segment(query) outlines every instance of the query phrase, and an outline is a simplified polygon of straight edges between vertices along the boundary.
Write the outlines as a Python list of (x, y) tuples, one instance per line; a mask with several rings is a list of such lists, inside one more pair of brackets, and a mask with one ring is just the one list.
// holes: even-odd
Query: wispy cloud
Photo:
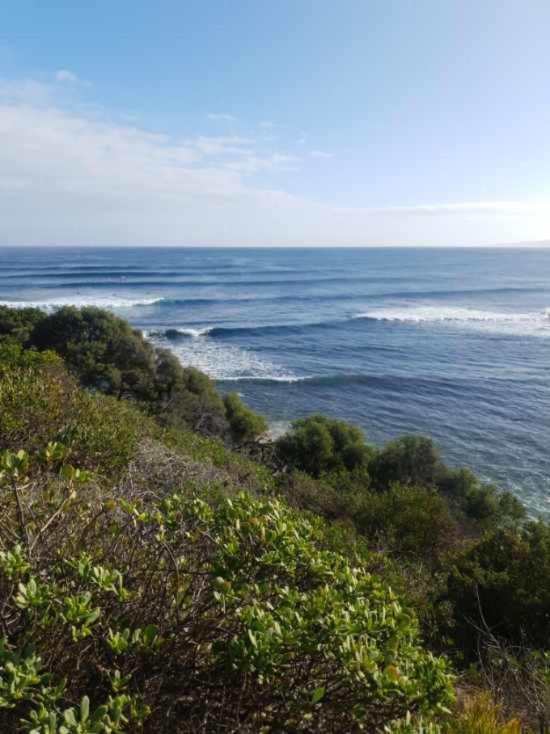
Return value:
[(207, 116), (208, 119), (212, 121), (234, 122), (238, 119), (236, 117), (230, 114), (226, 113), (209, 113)]
[(234, 136), (222, 137), (224, 136), (200, 136), (190, 143), (197, 147), (200, 151), (206, 155), (219, 155), (223, 156), (232, 155), (246, 155), (250, 151), (243, 147), (252, 145), (255, 142), (249, 138)]
[(333, 158), (333, 154), (331, 153), (320, 150), (311, 150), (308, 155), (312, 158), (319, 159), (328, 159)]
[(74, 84), (78, 82), (79, 80), (78, 76), (74, 73), (66, 69), (60, 69), (55, 73), (55, 77), (58, 82), (70, 83)]
[(54, 91), (50, 85), (31, 79), (24, 79), (15, 81), (11, 80), (5, 80), (0, 78), (0, 99), (15, 104), (26, 104), (34, 106), (50, 105), (53, 101)]
[(63, 94), (64, 84), (43, 85), (32, 80), (0, 82), (0, 244), (242, 244), (481, 244), (546, 239), (550, 230), (550, 203), (498, 202), (436, 203), (432, 205), (381, 207), (344, 207), (284, 192), (277, 183), (279, 174), (307, 168), (310, 156), (293, 156), (286, 151), (266, 148), (260, 139), (236, 136), (177, 136), (149, 131), (118, 116), (98, 115), (72, 99), (78, 90)]
[(238, 171), (244, 175), (249, 175), (263, 171), (280, 172), (290, 172), (299, 170), (302, 162), (302, 158), (295, 156), (275, 153), (261, 156), (252, 154), (248, 155), (242, 159), (233, 161), (226, 164), (226, 167), (234, 171)]

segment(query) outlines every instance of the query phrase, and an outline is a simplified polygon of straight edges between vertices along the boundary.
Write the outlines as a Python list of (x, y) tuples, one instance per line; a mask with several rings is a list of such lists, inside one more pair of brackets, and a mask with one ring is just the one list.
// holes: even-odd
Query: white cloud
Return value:
[(301, 162), (300, 158), (296, 156), (280, 154), (271, 154), (262, 156), (258, 155), (250, 154), (239, 160), (235, 160), (227, 163), (226, 167), (234, 171), (238, 171), (244, 175), (249, 175), (263, 171), (279, 172), (284, 171), (294, 171), (299, 170)]
[(56, 80), (60, 82), (73, 83), (77, 83), (79, 80), (78, 76), (72, 72), (66, 69), (61, 69), (56, 72), (55, 76)]
[(237, 118), (230, 114), (224, 113), (209, 113), (207, 116), (209, 120), (214, 121), (231, 122), (235, 122)]
[(26, 104), (31, 106), (38, 107), (51, 104), (53, 99), (53, 91), (51, 86), (32, 79), (27, 79), (16, 81), (4, 80), (0, 78), (0, 100), (17, 104)]
[[(275, 186), (279, 171), (290, 172), (308, 164), (306, 159), (263, 148), (263, 144), (251, 138), (228, 136), (179, 137), (149, 132), (128, 121), (119, 122), (81, 111), (80, 105), (65, 106), (56, 101), (56, 91), (30, 80), (20, 83), (0, 82), (0, 244), (194, 245), (391, 244), (483, 244), (547, 239), (550, 231), (550, 203), (481, 202), (386, 207), (340, 207), (288, 194)], [(259, 172), (272, 186), (260, 187), (253, 176)]]
[(245, 138), (236, 136), (229, 137), (211, 136), (199, 136), (193, 143), (200, 151), (206, 155), (220, 155), (224, 156), (231, 155), (246, 155), (250, 151), (242, 146), (249, 146), (255, 142), (249, 138)]
[(309, 153), (310, 157), (318, 159), (329, 159), (333, 157), (333, 154), (331, 153), (320, 150), (311, 150)]

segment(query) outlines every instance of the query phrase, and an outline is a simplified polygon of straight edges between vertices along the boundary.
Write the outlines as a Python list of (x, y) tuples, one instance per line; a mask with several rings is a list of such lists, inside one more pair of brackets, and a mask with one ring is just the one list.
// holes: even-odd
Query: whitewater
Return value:
[(517, 493), (534, 513), (550, 513), (550, 250), (540, 249), (251, 249), (144, 249), (4, 248), (0, 250), (0, 302), (14, 307), (34, 306), (49, 311), (68, 305), (104, 307), (126, 318), (152, 342), (172, 350), (184, 364), (192, 364), (213, 377), (222, 391), (237, 390), (251, 406), (267, 415), (278, 432), (297, 417), (320, 411), (357, 423), (373, 443), (380, 444), (397, 435), (414, 432), (433, 436), (449, 463), (469, 466), (488, 480)]

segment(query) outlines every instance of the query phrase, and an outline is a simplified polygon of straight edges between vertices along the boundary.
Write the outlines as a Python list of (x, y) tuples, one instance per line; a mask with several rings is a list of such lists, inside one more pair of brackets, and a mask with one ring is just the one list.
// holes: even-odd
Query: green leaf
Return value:
[(323, 687), (319, 687), (314, 690), (314, 691), (311, 698), (311, 703), (315, 704), (319, 703), (323, 698), (325, 695), (326, 689)]
[(83, 722), (87, 721), (87, 720), (89, 716), (89, 704), (90, 704), (88, 696), (84, 696), (82, 699), (81, 704), (81, 721)]

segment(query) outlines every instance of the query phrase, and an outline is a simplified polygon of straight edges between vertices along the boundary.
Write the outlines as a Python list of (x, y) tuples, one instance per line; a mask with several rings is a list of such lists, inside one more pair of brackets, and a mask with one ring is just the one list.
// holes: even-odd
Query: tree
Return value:
[(380, 490), (387, 490), (393, 482), (405, 485), (433, 486), (436, 480), (439, 464), (439, 453), (433, 442), (426, 437), (415, 435), (407, 435), (390, 442), (383, 449), (379, 451), (369, 464), (369, 472), (373, 487)]
[(229, 430), (232, 442), (237, 446), (241, 446), (248, 443), (255, 441), (259, 436), (267, 431), (267, 423), (264, 417), (254, 412), (244, 404), (236, 393), (230, 393), (224, 397), (225, 414), (229, 425)]
[(39, 322), (43, 320), (46, 316), (44, 312), (35, 308), (11, 308), (0, 305), (0, 339), (12, 338), (22, 344), (28, 341), (30, 334)]
[(106, 311), (92, 307), (83, 308), (65, 307), (37, 321), (29, 337), (29, 343), (39, 349), (51, 349), (58, 353), (84, 386), (121, 398), (128, 398), (138, 401), (147, 412), (157, 417), (161, 424), (179, 427), (186, 426), (208, 435), (223, 436), (227, 428), (224, 405), (212, 382), (206, 375), (191, 367), (183, 367), (172, 353), (164, 349), (157, 349), (145, 339), (141, 332), (132, 328), (126, 321)]
[(154, 392), (154, 381), (155, 363), (154, 350), (139, 331), (132, 329), (128, 323), (108, 312), (94, 307), (81, 308), (65, 307), (51, 314), (38, 323), (31, 335), (31, 344), (40, 349), (52, 349), (61, 355), (71, 370), (75, 372), (83, 384), (120, 397), (130, 396), (140, 399), (151, 398)]
[(402, 486), (395, 484), (385, 492), (362, 492), (354, 510), (353, 515), (356, 527), (369, 541), (372, 547), (379, 546), (389, 550), (398, 557), (416, 559), (433, 567), (438, 564), (452, 545), (457, 531), (456, 523), (451, 516), (447, 502), (433, 489), (421, 487)]
[(474, 545), (456, 555), (452, 563), (447, 595), (454, 608), (456, 626), (453, 633), (460, 645), (472, 655), (476, 649), (479, 630), (486, 626), (498, 636), (514, 643), (527, 642), (534, 647), (545, 648), (550, 638), (550, 525), (540, 521), (528, 523), (523, 529), (502, 528), (488, 532)]
[(290, 467), (303, 470), (314, 477), (341, 470), (352, 472), (366, 468), (374, 450), (365, 443), (362, 432), (358, 428), (343, 421), (320, 415), (314, 415), (293, 422), (291, 430), (276, 441), (276, 448), (279, 459)]

